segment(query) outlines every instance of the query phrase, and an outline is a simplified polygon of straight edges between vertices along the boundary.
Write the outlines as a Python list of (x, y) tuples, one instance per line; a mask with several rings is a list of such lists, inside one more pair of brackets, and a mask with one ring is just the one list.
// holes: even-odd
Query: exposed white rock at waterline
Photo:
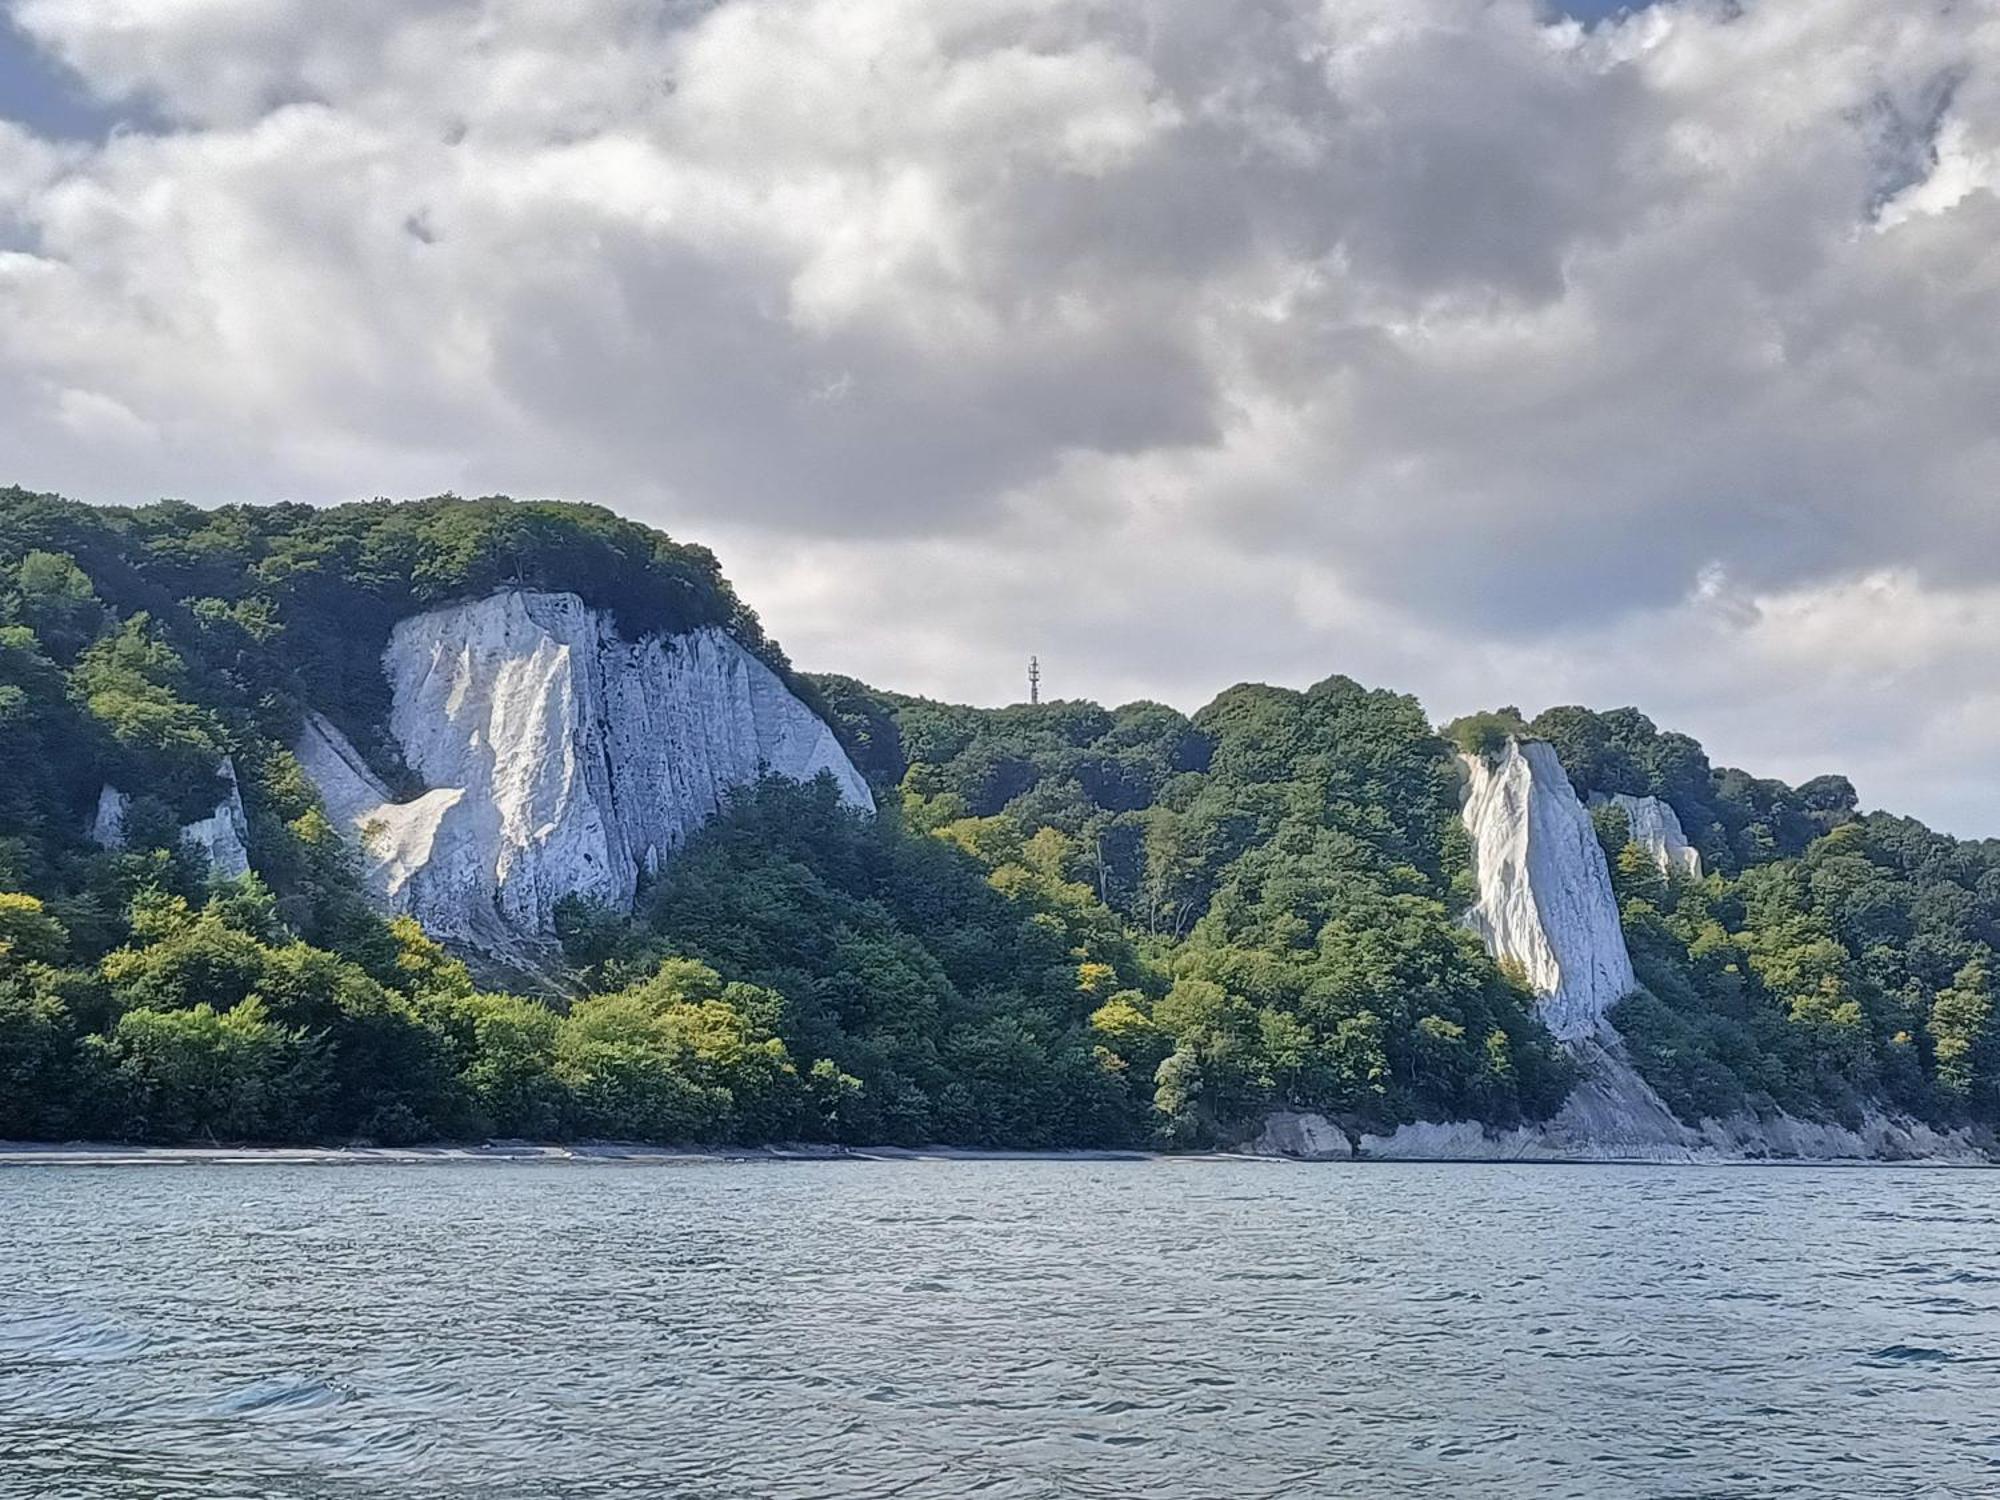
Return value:
[[(226, 789), (210, 816), (182, 826), (180, 840), (194, 845), (206, 859), (212, 876), (231, 880), (249, 872), (247, 820), (232, 759), (225, 757), (218, 774)], [(107, 784), (102, 788), (90, 829), (92, 839), (105, 848), (121, 848), (124, 843), (124, 826), (131, 799), (129, 795)]]
[(1617, 1037), (1606, 1027), (1597, 1037), (1567, 1045), (1584, 1075), (1562, 1110), (1547, 1123), (1496, 1130), (1471, 1120), (1414, 1122), (1386, 1134), (1361, 1133), (1351, 1145), (1338, 1126), (1319, 1115), (1290, 1110), (1272, 1112), (1259, 1136), (1243, 1148), (1249, 1153), (1311, 1160), (1653, 1162), (1658, 1163), (1867, 1162), (1992, 1165), (1991, 1143), (1965, 1130), (1939, 1131), (1918, 1120), (1873, 1112), (1856, 1129), (1776, 1113), (1703, 1120), (1697, 1128), (1683, 1124), (1635, 1071)]
[(1688, 843), (1681, 824), (1671, 805), (1656, 796), (1637, 796), (1621, 793), (1608, 796), (1600, 793), (1592, 796), (1591, 806), (1615, 806), (1625, 813), (1630, 827), (1630, 839), (1650, 853), (1664, 875), (1683, 874), (1699, 880), (1702, 870), (1699, 853)]
[[(1606, 1026), (1595, 1037), (1567, 1044), (1583, 1075), (1561, 1112), (1545, 1123), (1497, 1130), (1469, 1120), (1415, 1122), (1387, 1134), (1360, 1133), (1350, 1152), (1356, 1159), (1419, 1161), (1572, 1161), (1699, 1163), (1792, 1162), (1886, 1162), (1949, 1165), (1991, 1165), (1990, 1143), (1965, 1130), (1940, 1131), (1920, 1121), (1878, 1112), (1867, 1115), (1856, 1129), (1776, 1113), (1703, 1120), (1696, 1128), (1682, 1123), (1632, 1067), (1621, 1040)], [(1315, 1114), (1278, 1110), (1267, 1119), (1263, 1133), (1244, 1149), (1252, 1153), (1314, 1159), (1347, 1159), (1349, 1142), (1336, 1125)]]
[(830, 773), (848, 803), (872, 809), (871, 795), (830, 729), (764, 664), (718, 628), (633, 642), (620, 637), (610, 617), (571, 594), (512, 591), (406, 619), (396, 626), (382, 661), (393, 692), (389, 726), (409, 766), (433, 790), (398, 804), (335, 727), (315, 716), (295, 749), (334, 816), (359, 832), (369, 881), (387, 907), (412, 914), (433, 934), (496, 951), (551, 935), (554, 904), (571, 893), (629, 907), (638, 883), (719, 809), (728, 790), (768, 773), (806, 781)]
[(1465, 917), (1495, 956), (1519, 964), (1540, 1001), (1541, 1018), (1558, 1039), (1577, 1040), (1595, 1033), (1606, 1011), (1637, 984), (1624, 941), (1607, 865), (1593, 826), (1550, 744), (1510, 739), (1496, 757), (1462, 756), (1469, 782), (1462, 817), (1472, 842), (1478, 898)]
[(1991, 1166), (1995, 1160), (1964, 1131), (1939, 1132), (1918, 1121), (1873, 1115), (1857, 1130), (1780, 1115), (1766, 1118), (1747, 1115), (1706, 1122), (1683, 1143), (1644, 1144), (1571, 1138), (1545, 1127), (1490, 1131), (1472, 1121), (1426, 1122), (1403, 1126), (1389, 1136), (1362, 1135), (1355, 1154), (1358, 1159), (1389, 1161), (1507, 1161), (1732, 1164), (1760, 1163), (1899, 1164), (1946, 1166)]
[(1320, 1116), (1289, 1111), (1274, 1112), (1248, 1151), (1313, 1159), (1356, 1157), (1389, 1160), (1537, 1160), (1688, 1161), (1700, 1158), (1725, 1159), (1729, 1153), (1704, 1150), (1704, 1137), (1680, 1123), (1650, 1086), (1633, 1069), (1608, 1025), (1591, 1038), (1570, 1042), (1566, 1047), (1583, 1074), (1559, 1115), (1542, 1124), (1496, 1131), (1471, 1120), (1422, 1121), (1404, 1125), (1387, 1135), (1361, 1133), (1351, 1147), (1347, 1137)]
[(1301, 1160), (1348, 1160), (1354, 1155), (1353, 1145), (1338, 1125), (1316, 1112), (1286, 1109), (1273, 1111), (1265, 1117), (1259, 1134), (1242, 1148), (1247, 1155), (1284, 1157)]
[(1682, 1124), (1632, 1068), (1614, 1036), (1603, 1043), (1583, 1042), (1571, 1046), (1586, 1075), (1561, 1112), (1546, 1124), (1493, 1131), (1473, 1121), (1425, 1122), (1402, 1126), (1389, 1135), (1361, 1134), (1355, 1155), (1377, 1160), (1574, 1161), (1741, 1163), (1749, 1162), (1916, 1163), (1939, 1165), (1991, 1165), (1994, 1159), (1981, 1140), (1966, 1130), (1939, 1131), (1918, 1120), (1874, 1111), (1854, 1130), (1834, 1123), (1802, 1120), (1781, 1112), (1703, 1120), (1697, 1128)]

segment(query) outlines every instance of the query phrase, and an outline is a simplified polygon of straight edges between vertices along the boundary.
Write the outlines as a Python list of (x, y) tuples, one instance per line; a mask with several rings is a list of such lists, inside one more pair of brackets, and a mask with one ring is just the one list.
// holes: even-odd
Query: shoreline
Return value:
[(103, 1142), (24, 1142), (0, 1140), (0, 1169), (63, 1166), (323, 1165), (328, 1166), (407, 1165), (695, 1165), (861, 1161), (986, 1161), (1125, 1162), (1268, 1159), (1229, 1153), (1176, 1153), (1106, 1149), (1032, 1150), (885, 1146), (847, 1147), (807, 1143), (754, 1147), (595, 1142), (566, 1143), (502, 1141), (401, 1146), (156, 1145)]
[(1946, 1157), (1877, 1158), (1849, 1157), (1718, 1156), (1675, 1158), (1640, 1155), (1298, 1155), (1252, 1151), (1170, 1152), (1114, 1149), (1016, 1150), (951, 1147), (843, 1146), (803, 1143), (761, 1147), (651, 1145), (642, 1143), (497, 1141), (384, 1147), (378, 1146), (147, 1145), (81, 1141), (55, 1143), (0, 1140), (0, 1171), (43, 1167), (326, 1166), (697, 1166), (842, 1162), (872, 1162), (1235, 1163), (1293, 1166), (1496, 1165), (1544, 1167), (1734, 1167), (1992, 1170), (1997, 1163)]

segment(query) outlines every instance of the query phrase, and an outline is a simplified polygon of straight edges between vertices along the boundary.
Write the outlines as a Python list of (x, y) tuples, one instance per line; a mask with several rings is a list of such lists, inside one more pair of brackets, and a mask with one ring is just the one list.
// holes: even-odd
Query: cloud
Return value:
[[(1416, 690), (1440, 713), (1491, 701), (1634, 701), (1756, 770), (1857, 769), (1865, 797), (2000, 833), (2000, 803), (1945, 748), (2000, 725), (1970, 696), (2000, 579), (2000, 256), (2000, 15), (1947, 0), (1665, 3), (1587, 25), (1525, 0), (1258, 0), (1225, 9), (1130, 0), (688, 0), (353, 0), (15, 0), (14, 22), (112, 104), (160, 123), (88, 145), (0, 126), (0, 434), (23, 482), (98, 498), (321, 499), (454, 488), (591, 497), (712, 542), (799, 660), (954, 697), (1006, 697), (1031, 649), (1069, 690), (1199, 701), (1242, 676), (1304, 681), (1339, 669)], [(1904, 655), (1865, 680), (1830, 619)]]

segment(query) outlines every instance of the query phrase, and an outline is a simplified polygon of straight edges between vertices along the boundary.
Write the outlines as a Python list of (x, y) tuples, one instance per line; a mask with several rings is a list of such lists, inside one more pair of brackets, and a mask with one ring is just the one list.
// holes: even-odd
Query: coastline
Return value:
[(1265, 1150), (1178, 1152), (1103, 1149), (1015, 1150), (952, 1147), (846, 1146), (802, 1143), (762, 1147), (653, 1145), (640, 1143), (499, 1141), (401, 1146), (146, 1145), (109, 1142), (0, 1142), (0, 1171), (44, 1167), (329, 1166), (696, 1166), (838, 1162), (1248, 1163), (1281, 1166), (1506, 1165), (1548, 1167), (1606, 1166), (1645, 1167), (1914, 1168), (1924, 1170), (1992, 1170), (1999, 1162), (1953, 1154), (1903, 1157), (1744, 1155), (1708, 1153), (1581, 1152), (1424, 1149), (1321, 1154)]
[(1171, 1153), (1101, 1149), (1031, 1150), (883, 1146), (851, 1147), (805, 1143), (762, 1147), (657, 1145), (613, 1142), (566, 1143), (511, 1141), (400, 1146), (154, 1145), (107, 1142), (25, 1142), (0, 1140), (0, 1169), (45, 1166), (83, 1166), (312, 1165), (335, 1166), (402, 1165), (695, 1165), (848, 1161), (986, 1161), (1125, 1162), (1213, 1160), (1252, 1161), (1273, 1159), (1230, 1153)]

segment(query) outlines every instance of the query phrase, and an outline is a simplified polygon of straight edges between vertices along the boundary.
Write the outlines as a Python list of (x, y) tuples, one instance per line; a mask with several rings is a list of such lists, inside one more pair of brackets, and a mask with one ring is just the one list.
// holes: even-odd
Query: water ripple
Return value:
[(2000, 1176), (1970, 1173), (1428, 1166), (1306, 1169), (1267, 1164), (1009, 1161), (647, 1167), (37, 1169), (0, 1178), (0, 1497), (219, 1500), (419, 1494), (448, 1500), (553, 1500), (1168, 1496), (1570, 1497), (1967, 1496), (2000, 1490)]

